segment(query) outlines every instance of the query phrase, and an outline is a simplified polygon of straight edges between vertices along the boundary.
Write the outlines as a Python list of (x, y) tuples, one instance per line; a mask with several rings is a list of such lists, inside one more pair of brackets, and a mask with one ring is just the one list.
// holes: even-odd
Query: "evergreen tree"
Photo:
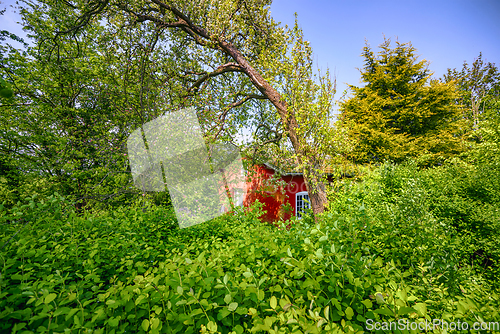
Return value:
[(432, 74), (428, 69), (428, 61), (419, 60), (414, 47), (409, 43), (396, 42), (396, 48), (391, 48), (390, 39), (386, 39), (380, 46), (381, 50), (376, 57), (368, 44), (364, 47), (362, 55), (365, 59), (365, 65), (361, 72), (363, 87), (349, 86), (354, 95), (341, 103), (341, 120), (349, 126), (350, 137), (356, 140), (355, 148), (347, 157), (356, 162), (375, 162), (387, 159), (399, 162), (408, 157), (420, 157), (422, 162), (426, 164), (435, 163), (462, 151), (461, 137), (459, 132), (460, 118), (458, 107), (454, 102), (457, 96), (456, 89), (453, 83), (443, 83), (430, 78)]

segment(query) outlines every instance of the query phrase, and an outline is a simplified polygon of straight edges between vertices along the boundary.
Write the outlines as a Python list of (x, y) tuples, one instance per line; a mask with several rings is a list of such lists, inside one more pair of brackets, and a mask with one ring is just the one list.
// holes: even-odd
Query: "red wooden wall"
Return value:
[[(288, 220), (291, 216), (296, 214), (296, 201), (295, 196), (297, 192), (307, 191), (305, 183), (302, 175), (295, 175), (283, 176), (280, 180), (286, 181), (286, 186), (282, 187), (270, 187), (268, 179), (275, 173), (272, 169), (262, 165), (254, 167), (254, 171), (249, 173), (249, 178), (247, 184), (247, 193), (244, 200), (243, 205), (249, 207), (257, 199), (264, 204), (263, 210), (268, 211), (262, 218), (262, 220), (270, 223), (278, 221), (281, 217), (284, 220)], [(294, 211), (286, 215), (283, 211), (282, 205), (286, 205), (289, 202)], [(284, 189), (284, 195), (282, 192)]]

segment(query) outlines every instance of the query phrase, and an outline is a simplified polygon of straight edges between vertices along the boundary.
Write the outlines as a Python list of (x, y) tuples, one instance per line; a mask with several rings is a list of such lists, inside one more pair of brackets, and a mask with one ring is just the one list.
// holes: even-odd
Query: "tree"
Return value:
[(357, 141), (355, 147), (349, 158), (357, 162), (377, 162), (388, 159), (398, 162), (408, 157), (425, 157), (426, 163), (436, 163), (463, 150), (460, 137), (458, 121), (460, 117), (458, 108), (454, 102), (457, 96), (454, 85), (450, 83), (442, 83), (432, 78), (426, 60), (419, 61), (415, 53), (416, 49), (409, 43), (396, 42), (396, 47), (392, 49), (388, 38), (380, 46), (381, 50), (376, 57), (368, 44), (364, 47), (362, 55), (365, 59), (365, 65), (361, 72), (363, 87), (349, 86), (354, 95), (341, 103), (341, 120), (346, 123), (352, 123), (348, 133)]
[[(269, 12), (270, 0), (210, 1), (167, 1), (153, 0), (136, 2), (104, 1), (97, 0), (65, 2), (76, 13), (81, 13), (72, 27), (58, 31), (53, 40), (69, 36), (100, 22), (127, 22), (127, 25), (139, 30), (141, 25), (160, 30), (157, 45), (166, 45), (176, 53), (163, 52), (164, 60), (174, 67), (166, 83), (175, 86), (174, 94), (181, 92), (182, 99), (176, 104), (177, 108), (196, 105), (201, 111), (199, 115), (205, 128), (208, 142), (231, 138), (237, 125), (248, 124), (249, 117), (264, 115), (263, 120), (258, 117), (252, 119), (270, 129), (269, 122), (279, 120), (280, 127), (274, 130), (278, 134), (271, 142), (278, 142), (284, 138), (292, 152), (295, 162), (304, 174), (314, 214), (323, 211), (326, 199), (320, 168), (328, 144), (330, 126), (329, 117), (334, 87), (328, 75), (317, 80), (312, 74), (311, 50), (297, 25), (292, 29), (279, 27), (271, 18)], [(256, 113), (249, 107), (248, 102), (261, 111)], [(273, 106), (275, 112), (269, 112), (267, 102)], [(52, 1), (46, 1), (46, 5), (53, 6)]]
[(468, 122), (468, 128), (471, 132), (477, 130), (481, 121), (491, 116), (491, 112), (496, 109), (496, 103), (500, 97), (500, 72), (494, 63), (487, 62), (483, 61), (481, 52), (478, 57), (473, 61), (471, 68), (465, 61), (461, 70), (453, 69), (449, 69), (442, 79), (445, 82), (455, 82), (458, 88), (459, 94), (456, 102), (460, 106), (463, 116)]
[[(12, 157), (5, 155), (0, 155), (0, 189), (1, 196), (7, 201), (7, 206), (11, 207), (19, 198), (18, 186), (21, 183), (22, 177), (21, 173), (15, 161)], [(0, 105), (8, 103), (12, 100), (14, 94), (11, 83), (5, 80), (1, 72), (0, 73)], [(23, 39), (16, 35), (5, 30), (0, 30), (0, 42), (4, 42), (8, 39), (16, 41), (27, 47), (27, 45)], [(0, 69), (4, 68), (4, 60), (5, 55), (11, 47), (9, 44), (5, 45), (0, 45)], [(4, 15), (6, 10), (0, 10), (0, 15)]]
[(481, 52), (470, 67), (465, 61), (461, 70), (449, 69), (442, 79), (445, 82), (452, 82), (457, 85), (459, 93), (456, 102), (462, 112), (463, 117), (466, 121), (468, 138), (473, 149), (470, 152), (469, 156), (477, 162), (491, 162), (498, 158), (500, 150), (500, 72), (497, 66), (493, 63), (483, 61)]
[(0, 136), (0, 151), (15, 160), (32, 179), (41, 177), (55, 186), (52, 190), (56, 190), (76, 201), (78, 210), (91, 202), (108, 204), (111, 198), (116, 202), (128, 201), (143, 194), (131, 186), (124, 145), (128, 134), (148, 117), (153, 117), (162, 111), (148, 107), (164, 99), (152, 87), (158, 87), (149, 74), (156, 68), (150, 64), (155, 62), (145, 55), (151, 52), (148, 43), (154, 44), (158, 31), (137, 31), (135, 36), (126, 29), (108, 32), (120, 36), (115, 44), (105, 39), (104, 28), (99, 25), (89, 26), (86, 30), (72, 36), (63, 36), (53, 43), (53, 27), (67, 28), (69, 22), (73, 22), (72, 12), (57, 3), (47, 9), (31, 3), (21, 10), (24, 26), (31, 33), (33, 47), (28, 47), (25, 52), (6, 47), (9, 51), (3, 60), (2, 73), (9, 78), (16, 93), (14, 99), (0, 106), (2, 129)]
[[(10, 83), (6, 81), (0, 76), (0, 101), (2, 100), (9, 99), (13, 96), (13, 92)], [(4, 42), (9, 39), (16, 41), (20, 43), (27, 48), (27, 45), (23, 39), (16, 35), (6, 30), (0, 30), (0, 42)], [(7, 52), (9, 44), (6, 46), (0, 44), (0, 67), (3, 62), (4, 53)], [(4, 10), (0, 10), (0, 15), (4, 15), (6, 10), (7, 9), (2, 9)]]

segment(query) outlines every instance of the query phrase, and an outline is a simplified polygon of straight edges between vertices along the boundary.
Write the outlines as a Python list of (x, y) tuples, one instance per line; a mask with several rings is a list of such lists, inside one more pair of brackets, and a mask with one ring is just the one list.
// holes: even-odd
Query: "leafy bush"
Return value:
[[(498, 318), (499, 298), (484, 281), (455, 266), (447, 269), (442, 262), (432, 266), (432, 252), (447, 248), (447, 237), (443, 236), (444, 246), (413, 250), (407, 245), (410, 236), (389, 239), (390, 230), (382, 231), (382, 221), (368, 208), (354, 204), (336, 213), (332, 210), (322, 215), (315, 226), (310, 216), (294, 223), (291, 229), (278, 229), (258, 219), (262, 214), (259, 202), (248, 212), (243, 210), (185, 229), (179, 229), (171, 209), (151, 207), (144, 213), (141, 208), (123, 208), (108, 212), (93, 212), (79, 218), (63, 198), (53, 197), (42, 203), (32, 198), (28, 204), (1, 211), (0, 258), (1, 267), (0, 290), (0, 331), (18, 333), (48, 332), (115, 333), (321, 333), (363, 332), (366, 327), (366, 320), (389, 321), (406, 317), (414, 322), (429, 319), (459, 319), (470, 322)], [(454, 274), (458, 289), (452, 289), (439, 270), (447, 275)], [(408, 231), (413, 227), (401, 225), (401, 231)], [(397, 204), (404, 209), (406, 201)]]
[(500, 251), (498, 245), (500, 241), (500, 165), (492, 163), (474, 166), (458, 161), (450, 162), (440, 167), (420, 170), (415, 162), (410, 161), (400, 166), (387, 163), (382, 166), (362, 183), (352, 188), (347, 188), (337, 193), (329, 209), (346, 214), (344, 207), (353, 201), (363, 202), (368, 206), (377, 228), (374, 238), (381, 242), (381, 249), (411, 266), (410, 260), (424, 260), (437, 266), (447, 267), (445, 276), (450, 280), (453, 266), (465, 267), (469, 266), (477, 274), (485, 276), (491, 284), (498, 286), (500, 274)]

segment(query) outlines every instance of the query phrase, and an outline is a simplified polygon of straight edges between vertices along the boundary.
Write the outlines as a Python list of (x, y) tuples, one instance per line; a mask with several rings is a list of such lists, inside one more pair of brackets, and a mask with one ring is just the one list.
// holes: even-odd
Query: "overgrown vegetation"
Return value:
[[(500, 320), (500, 72), (496, 66), (479, 58), (459, 71), (450, 69), (440, 82), (432, 78), (425, 61), (418, 61), (414, 46), (398, 42), (394, 50), (387, 39), (376, 56), (368, 45), (364, 50), (363, 88), (351, 87), (354, 95), (341, 103), (341, 121), (331, 128), (328, 120), (335, 87), (328, 74), (317, 82), (312, 71), (312, 50), (298, 27), (282, 29), (269, 17), (269, 1), (222, 1), (215, 12), (210, 1), (173, 1), (171, 6), (155, 0), (127, 5), (102, 0), (76, 2), (24, 1), (20, 13), (34, 46), (6, 31), (0, 31), (0, 42), (10, 38), (25, 45), (20, 51), (5, 43), (0, 48), (0, 333), (295, 333), (360, 333), (369, 330), (368, 321), (462, 321), (471, 329), (474, 322), (494, 322)], [(149, 193), (134, 187), (125, 144), (130, 133), (152, 119), (187, 106), (195, 106), (207, 142), (231, 141), (241, 127), (255, 127), (254, 140), (241, 149), (253, 158), (260, 155), (294, 164), (305, 173), (314, 210), (300, 220), (265, 223), (260, 202), (187, 229), (179, 229), (168, 191)], [(318, 167), (332, 163), (336, 181), (325, 188)]]
[[(344, 185), (342, 196), (336, 193), (330, 209), (344, 214), (345, 208), (363, 202), (373, 218), (374, 237), (384, 246), (383, 251), (390, 255), (398, 254), (403, 266), (409, 268), (423, 261), (426, 265), (441, 267), (443, 279), (452, 280), (457, 268), (470, 268), (474, 273), (485, 277), (498, 288), (500, 256), (499, 252), (500, 202), (499, 192), (500, 166), (494, 163), (472, 166), (457, 160), (432, 169), (420, 170), (415, 162), (411, 161), (399, 166), (387, 163), (378, 168), (361, 184), (353, 186)], [(448, 268), (449, 274), (445, 274), (444, 268)]]
[[(480, 169), (454, 163), (433, 169), (421, 170), (412, 162), (400, 166), (386, 164), (377, 169), (361, 183), (338, 190), (330, 202), (330, 211), (322, 215), (316, 225), (310, 216), (295, 222), (288, 232), (284, 225), (279, 229), (257, 219), (261, 213), (258, 202), (251, 212), (239, 211), (187, 229), (178, 229), (173, 211), (149, 204), (145, 213), (140, 206), (90, 213), (78, 218), (73, 206), (61, 197), (53, 196), (44, 200), (33, 199), (10, 210), (2, 208), (0, 306), (0, 324), (3, 332), (28, 333), (34, 332), (129, 333), (323, 333), (366, 331), (366, 320), (395, 321), (406, 318), (412, 321), (438, 319), (468, 321), (495, 321), (499, 315), (498, 276), (499, 186), (486, 182), (500, 175), (498, 164)], [(463, 168), (472, 168), (465, 174)]]

